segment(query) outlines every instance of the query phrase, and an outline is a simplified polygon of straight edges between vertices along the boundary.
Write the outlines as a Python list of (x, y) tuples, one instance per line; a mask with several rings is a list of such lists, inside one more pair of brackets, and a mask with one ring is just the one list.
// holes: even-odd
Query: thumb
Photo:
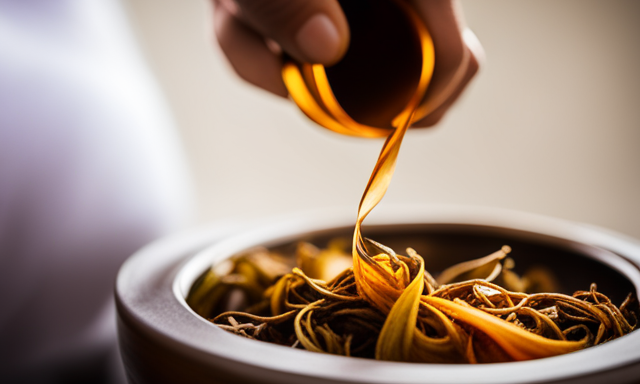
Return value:
[(294, 58), (302, 62), (318, 63), (328, 65), (336, 63), (346, 52), (349, 42), (349, 30), (347, 22), (341, 8), (336, 0), (236, 0), (239, 10), (237, 17), (260, 34), (278, 43), (283, 50)]

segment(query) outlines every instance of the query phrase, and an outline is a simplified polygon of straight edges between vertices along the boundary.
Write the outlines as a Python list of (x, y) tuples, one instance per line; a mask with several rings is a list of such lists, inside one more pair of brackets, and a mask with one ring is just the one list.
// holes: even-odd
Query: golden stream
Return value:
[[(398, 114), (392, 122), (393, 129), (378, 128), (361, 124), (353, 120), (341, 107), (333, 93), (323, 65), (285, 63), (282, 74), (284, 81), (293, 100), (307, 116), (320, 125), (337, 133), (368, 138), (387, 137), (362, 197), (358, 210), (353, 239), (353, 268), (359, 293), (380, 310), (388, 314), (376, 350), (376, 358), (384, 360), (410, 361), (412, 354), (419, 353), (416, 349), (429, 346), (429, 340), (415, 327), (420, 306), (430, 307), (454, 319), (465, 322), (487, 334), (516, 361), (562, 354), (582, 348), (585, 343), (578, 341), (551, 340), (526, 331), (510, 323), (477, 309), (439, 298), (423, 295), (423, 285), (424, 264), (420, 256), (414, 257), (419, 266), (412, 280), (409, 265), (397, 258), (393, 251), (367, 242), (360, 231), (364, 220), (386, 193), (395, 169), (397, 157), (404, 135), (410, 125), (424, 117), (416, 113), (432, 77), (435, 62), (433, 40), (417, 15), (405, 5), (407, 13), (412, 19), (421, 44), (422, 52), (422, 69), (415, 92), (404, 110)], [(382, 252), (376, 255), (370, 255), (369, 250), (372, 246)], [(390, 280), (394, 282), (395, 287), (388, 284)]]

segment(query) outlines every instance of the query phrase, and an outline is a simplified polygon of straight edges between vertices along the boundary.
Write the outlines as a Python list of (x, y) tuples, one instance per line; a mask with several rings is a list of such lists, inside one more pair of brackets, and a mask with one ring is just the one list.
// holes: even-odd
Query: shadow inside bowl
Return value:
[[(435, 275), (446, 268), (458, 263), (482, 257), (496, 251), (504, 245), (510, 246), (512, 251), (509, 255), (515, 262), (514, 271), (520, 275), (533, 268), (541, 267), (551, 272), (557, 283), (557, 292), (570, 295), (579, 290), (589, 290), (591, 283), (597, 283), (598, 291), (609, 297), (615, 305), (620, 305), (630, 292), (637, 293), (637, 289), (640, 285), (628, 271), (638, 268), (625, 260), (619, 255), (604, 249), (564, 239), (527, 231), (490, 226), (455, 224), (406, 224), (402, 225), (388, 225), (366, 226), (364, 235), (403, 254), (406, 248), (411, 247), (424, 258), (426, 270)], [(271, 250), (293, 258), (296, 251), (297, 244), (302, 241), (309, 242), (323, 249), (334, 238), (351, 238), (353, 229), (350, 227), (343, 227), (303, 234), (294, 240), (290, 239), (274, 240), (265, 245)], [(258, 244), (248, 244), (247, 249)], [(233, 253), (223, 259), (234, 257)]]

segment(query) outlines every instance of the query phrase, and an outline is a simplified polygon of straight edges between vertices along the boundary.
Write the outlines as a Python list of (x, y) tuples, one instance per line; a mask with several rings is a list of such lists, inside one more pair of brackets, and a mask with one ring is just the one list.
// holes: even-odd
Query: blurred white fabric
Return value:
[(61, 382), (73, 379), (74, 362), (102, 358), (113, 349), (116, 341), (111, 296), (117, 269), (129, 255), (149, 241), (184, 224), (190, 215), (191, 185), (181, 147), (166, 105), (135, 46), (119, 2), (107, 0), (0, 0), (0, 301), (0, 378), (29, 382)]

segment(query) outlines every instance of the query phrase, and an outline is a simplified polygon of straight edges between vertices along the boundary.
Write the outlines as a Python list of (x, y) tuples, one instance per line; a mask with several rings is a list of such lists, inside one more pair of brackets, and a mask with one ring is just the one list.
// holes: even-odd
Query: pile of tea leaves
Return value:
[(638, 301), (632, 293), (618, 306), (597, 290), (596, 283), (570, 296), (558, 293), (524, 293), (532, 291), (555, 292), (554, 277), (545, 271), (532, 270), (520, 276), (513, 271), (514, 261), (509, 255), (511, 249), (507, 246), (487, 256), (452, 266), (433, 277), (424, 267), (424, 259), (409, 247), (405, 256), (366, 238), (367, 254), (375, 254), (354, 267), (346, 240), (334, 240), (324, 250), (306, 242), (298, 244), (293, 267), (291, 259), (265, 249), (255, 249), (208, 270), (194, 285), (187, 299), (188, 304), (199, 314), (225, 330), (247, 338), (318, 352), (383, 360), (429, 363), (487, 363), (526, 360), (559, 355), (603, 343), (629, 333), (638, 326)]

